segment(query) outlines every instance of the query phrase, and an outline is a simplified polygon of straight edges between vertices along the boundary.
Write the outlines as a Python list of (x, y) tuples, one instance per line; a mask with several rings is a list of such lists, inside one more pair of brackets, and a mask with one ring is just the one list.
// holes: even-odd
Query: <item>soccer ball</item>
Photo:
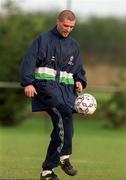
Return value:
[(95, 111), (97, 107), (97, 103), (95, 98), (91, 94), (85, 93), (81, 95), (76, 98), (75, 103), (75, 110), (79, 113), (85, 114), (85, 115), (89, 114), (93, 114)]

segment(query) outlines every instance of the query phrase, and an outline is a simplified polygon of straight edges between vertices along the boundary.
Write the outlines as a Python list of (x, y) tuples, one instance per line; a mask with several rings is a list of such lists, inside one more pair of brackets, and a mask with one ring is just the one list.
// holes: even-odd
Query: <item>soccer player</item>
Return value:
[(73, 176), (77, 174), (77, 170), (71, 165), (70, 160), (70, 156), (72, 153), (72, 147), (73, 125), (72, 115), (75, 111), (74, 107), (74, 103), (78, 92), (82, 92), (82, 90), (86, 87), (87, 83), (85, 74), (80, 57), (80, 50), (79, 45), (74, 39), (70, 37), (70, 34), (73, 29), (75, 25), (76, 19), (75, 15), (72, 11), (68, 10), (63, 10), (58, 16), (56, 22), (56, 26), (51, 30), (47, 32), (40, 34), (34, 41), (32, 45), (29, 49), (21, 64), (20, 73), (21, 84), (24, 88), (25, 95), (32, 98), (32, 112), (41, 111), (46, 111), (50, 115), (53, 125), (53, 129), (51, 134), (51, 138), (45, 159), (42, 165), (42, 170), (40, 174), (40, 180), (57, 180), (59, 179), (54, 172), (54, 168), (60, 166), (63, 171), (68, 175)]

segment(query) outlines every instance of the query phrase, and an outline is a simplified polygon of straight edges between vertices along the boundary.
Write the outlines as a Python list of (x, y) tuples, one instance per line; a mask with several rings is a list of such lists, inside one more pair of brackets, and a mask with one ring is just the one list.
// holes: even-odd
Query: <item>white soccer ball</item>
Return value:
[(97, 103), (95, 98), (91, 94), (85, 93), (81, 95), (76, 98), (75, 103), (75, 110), (79, 113), (85, 114), (85, 115), (89, 114), (93, 114), (95, 111), (97, 107)]

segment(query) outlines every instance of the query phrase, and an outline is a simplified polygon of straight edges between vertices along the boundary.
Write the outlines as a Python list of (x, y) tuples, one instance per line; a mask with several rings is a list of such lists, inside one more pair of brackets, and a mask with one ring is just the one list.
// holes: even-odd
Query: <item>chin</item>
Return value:
[(63, 34), (63, 37), (68, 37), (69, 34), (65, 34), (67, 35)]

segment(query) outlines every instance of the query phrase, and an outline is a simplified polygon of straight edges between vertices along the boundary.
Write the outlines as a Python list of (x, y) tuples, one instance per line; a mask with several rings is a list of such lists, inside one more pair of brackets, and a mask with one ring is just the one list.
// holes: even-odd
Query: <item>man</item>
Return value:
[(69, 10), (64, 10), (58, 15), (56, 25), (51, 31), (41, 34), (33, 43), (31, 47), (25, 57), (22, 63), (20, 73), (21, 83), (24, 88), (25, 95), (32, 98), (32, 111), (47, 111), (50, 116), (52, 120), (53, 126), (53, 130), (51, 134), (51, 139), (50, 143), (48, 147), (47, 154), (44, 162), (42, 165), (42, 171), (40, 177), (41, 180), (57, 180), (59, 179), (52, 169), (60, 165), (60, 166), (64, 172), (68, 175), (73, 176), (77, 174), (77, 170), (72, 166), (69, 160), (72, 149), (73, 124), (72, 119), (72, 113), (75, 112), (74, 107), (74, 103), (77, 96), (77, 92), (81, 92), (86, 86), (86, 81), (85, 72), (82, 66), (80, 58), (80, 51), (78, 43), (70, 37), (70, 34), (73, 29), (75, 25), (76, 20), (75, 16), (73, 12)]

